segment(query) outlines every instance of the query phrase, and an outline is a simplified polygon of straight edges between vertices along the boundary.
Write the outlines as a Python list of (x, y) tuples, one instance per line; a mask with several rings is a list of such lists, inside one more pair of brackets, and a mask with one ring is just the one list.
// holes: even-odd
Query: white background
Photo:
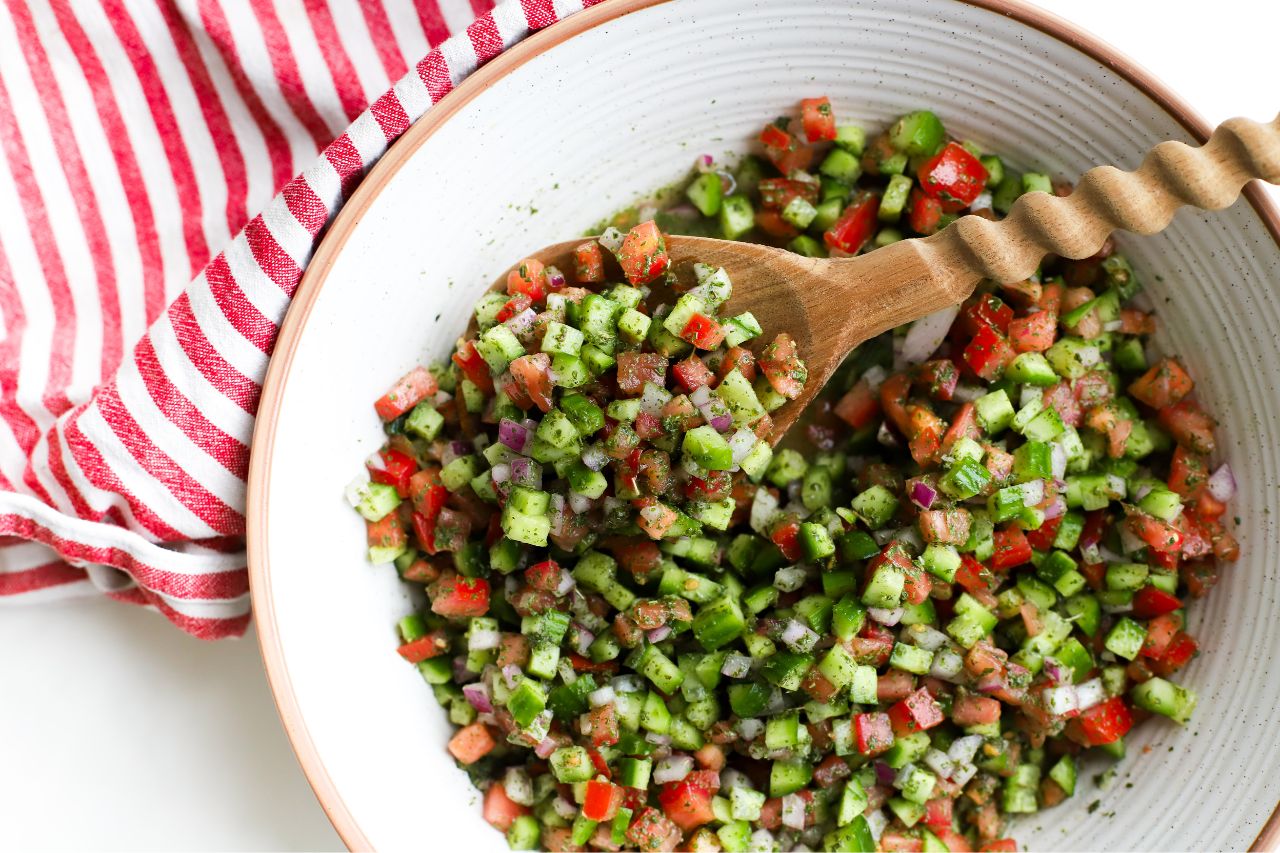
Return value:
[[(315, 800), (290, 751), (263, 676), (255, 637), (209, 644), (182, 635), (156, 614), (103, 600), (0, 609), (0, 842), (8, 849), (179, 849), (186, 850), (341, 849), (341, 844)], [(1211, 5), (1177, 0), (1045, 0), (1040, 5), (1089, 29), (1152, 70), (1212, 123), (1239, 114), (1266, 121), (1280, 111), (1280, 87), (1273, 83), (1280, 5), (1268, 0), (1216, 0)]]

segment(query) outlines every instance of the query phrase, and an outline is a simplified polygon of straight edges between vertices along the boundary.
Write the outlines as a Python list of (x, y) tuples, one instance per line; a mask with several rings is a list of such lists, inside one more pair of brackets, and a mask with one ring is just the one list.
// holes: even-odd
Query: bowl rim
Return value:
[[(347, 848), (367, 851), (371, 845), (334, 784), (304, 722), (283, 654), (269, 583), (267, 497), (270, 487), (270, 466), (284, 385), (310, 314), (336, 260), (364, 214), (419, 147), (460, 110), (497, 81), (566, 40), (628, 14), (670, 1), (666, 0), (612, 0), (595, 5), (526, 38), (477, 69), (438, 102), (389, 147), (329, 225), (303, 275), (298, 290), (284, 319), (265, 378), (252, 439), (246, 505), (248, 566), (252, 606), (266, 675), (278, 712), (300, 766), (325, 813)], [(1201, 144), (1207, 139), (1212, 128), (1201, 115), (1148, 70), (1105, 41), (1062, 18), (1022, 0), (952, 0), (957, 3), (1000, 14), (1039, 31), (1098, 61), (1151, 99)], [(1256, 180), (1245, 187), (1242, 194), (1280, 248), (1280, 212)], [(1280, 806), (1279, 802), (1250, 846), (1250, 851), (1275, 850), (1280, 841)]]

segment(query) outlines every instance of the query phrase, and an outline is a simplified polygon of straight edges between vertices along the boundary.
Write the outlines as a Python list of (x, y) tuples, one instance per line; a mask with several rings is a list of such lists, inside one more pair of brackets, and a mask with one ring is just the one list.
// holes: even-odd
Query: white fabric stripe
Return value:
[(370, 111), (366, 110), (349, 127), (346, 134), (361, 156), (363, 166), (367, 169), (388, 148), (385, 134)]
[(11, 604), (21, 606), (34, 606), (64, 601), (78, 598), (97, 597), (101, 595), (98, 591), (87, 579), (53, 586), (16, 595), (4, 596), (0, 601), (6, 604)]
[(131, 63), (100, 5), (96, 3), (78, 3), (68, 7), (80, 23), (100, 59), (136, 158), (157, 231), (163, 266), (163, 278), (166, 299), (173, 299), (190, 277), (190, 262), (181, 225), (185, 210), (195, 203), (193, 199), (180, 199), (167, 156), (158, 133), (149, 107)]
[(157, 360), (170, 382), (218, 428), (248, 445), (253, 429), (253, 418), (237, 404), (231, 401), (213, 386), (195, 366), (179, 343), (167, 313), (152, 327), (151, 338)]
[(27, 541), (8, 545), (0, 546), (0, 574), (24, 571), (62, 559), (55, 550), (39, 542)]
[[(266, 317), (278, 325), (282, 320), (289, 303), (288, 297), (263, 271), (245, 239), (237, 238), (230, 243), (224, 251), (224, 257), (237, 286), (249, 301)], [(285, 210), (285, 216), (292, 221), (292, 216)]]
[(430, 49), (420, 21), (412, 4), (403, 0), (380, 0), (386, 12), (392, 30), (401, 54), (405, 59), (410, 70), (416, 61)]
[(336, 171), (328, 160), (322, 156), (318, 158), (316, 162), (302, 174), (303, 178), (326, 209), (332, 216), (332, 212), (341, 200), (341, 181)]
[(189, 286), (186, 292), (191, 305), (192, 312), (203, 334), (222, 357), (244, 376), (260, 384), (265, 375), (268, 359), (264, 353), (246, 339), (227, 319), (211, 294), (206, 277), (203, 272)]
[[(476, 18), (468, 0), (438, 0), (437, 5), (451, 34), (463, 33), (465, 28)], [(441, 45), (432, 45), (433, 49)]]
[(176, 10), (184, 19), (195, 43), (202, 63), (206, 69), (231, 124), (235, 140), (243, 155), (246, 171), (246, 212), (251, 216), (274, 192), (271, 160), (264, 135), (235, 86), (222, 56), (200, 24), (198, 16), (188, 18), (185, 8), (189, 3), (180, 3)]
[[(79, 426), (86, 439), (92, 442), (105, 461), (135, 498), (166, 523), (187, 538), (210, 538), (221, 534), (197, 516), (169, 491), (163, 483), (143, 468), (111, 429), (96, 405), (91, 405), (79, 420)], [(89, 485), (88, 488), (106, 495), (110, 495)], [(87, 498), (90, 493), (82, 489)]]
[(415, 67), (411, 66), (409, 71), (394, 87), (395, 94), (411, 123), (421, 116), (431, 105), (430, 95), (425, 85), (418, 74)]
[[(69, 385), (62, 389), (73, 402), (84, 401), (101, 379), (102, 326), (101, 304), (87, 239), (79, 216), (77, 203), (68, 184), (46, 117), (44, 104), (20, 50), (0, 50), (0, 69), (15, 115), (22, 116), (20, 144), (25, 146), (32, 174), (44, 203), (49, 225), (71, 295), (75, 317), (61, 317), (62, 324), (75, 323), (74, 347), (71, 353), (59, 353), (72, 359)], [(17, 34), (7, 10), (0, 18), (0, 43), (17, 44)], [(44, 280), (41, 276), (31, 281)]]
[(116, 383), (122, 401), (153, 443), (206, 490), (229, 506), (243, 511), (244, 481), (232, 474), (190, 438), (157, 407), (136, 368), (136, 364), (131, 359), (117, 372)]
[(582, 11), (584, 7), (581, 0), (553, 0), (553, 8), (556, 14), (558, 20), (562, 20), (566, 17), (578, 11)]
[[(182, 144), (191, 162), (200, 196), (201, 227), (212, 254), (231, 237), (226, 215), (229, 186), (208, 125), (193, 86), (156, 4), (148, 0), (124, 0), (135, 26), (140, 34), (155, 65), (159, 82), (163, 88), (177, 122)], [(190, 200), (186, 200), (190, 218)]]
[(244, 566), (244, 554), (189, 554), (173, 550), (148, 541), (136, 533), (113, 525), (97, 523), (69, 517), (51, 510), (34, 498), (8, 493), (0, 493), (0, 513), (10, 513), (36, 522), (60, 538), (84, 544), (96, 548), (116, 548), (129, 554), (142, 563), (174, 573), (195, 576), (232, 570)]
[[(315, 244), (310, 234), (289, 210), (282, 196), (277, 196), (263, 211), (261, 215), (264, 223), (282, 250), (303, 270), (309, 261)], [(290, 300), (277, 285), (270, 281), (266, 286), (261, 282), (249, 282), (240, 278), (238, 274), (236, 278), (248, 296), (265, 315), (279, 324), (282, 320)]]
[(59, 429), (50, 433), (50, 442), (57, 442), (70, 484), (87, 503), (96, 514), (105, 514), (112, 506), (117, 509), (127, 529), (145, 536), (150, 535), (144, 526), (138, 521), (126, 499), (116, 493), (100, 489), (89, 481), (79, 463), (63, 430)]
[(522, 8), (518, 5), (501, 3), (492, 10), (492, 17), (503, 42), (504, 48), (509, 47), (525, 35), (528, 31), (528, 22)]
[[(30, 470), (52, 500), (54, 507), (65, 512), (72, 512), (73, 506), (70, 497), (54, 475), (50, 465), (51, 441), (51, 432), (43, 432), (31, 452), (29, 466)], [(33, 491), (24, 484), (22, 491), (29, 494)]]
[(97, 200), (116, 278), (121, 341), (125, 350), (145, 332), (145, 306), (143, 288), (143, 262), (138, 247), (138, 234), (133, 216), (125, 213), (129, 207), (118, 168), (95, 105), (95, 97), (80, 69), (78, 61), (59, 29), (46, 0), (28, 0), (65, 103), (92, 190)]
[(464, 36), (455, 36), (440, 46), (440, 52), (450, 72), (450, 79), (455, 87), (478, 66), (478, 62), (474, 48), (469, 39)]
[(303, 87), (309, 99), (334, 137), (340, 134), (347, 123), (347, 118), (341, 107), (331, 69), (324, 60), (318, 44), (318, 37), (312, 28), (302, 0), (272, 0), (293, 52)]
[(23, 490), (22, 479), (27, 462), (26, 454), (18, 442), (11, 425), (8, 420), (0, 417), (0, 473), (17, 489)]
[[(252, 83), (255, 91), (267, 112), (277, 121), (289, 142), (294, 165), (310, 162), (316, 155), (315, 143), (287, 102), (271, 64), (263, 32), (255, 15), (248, 11), (246, 0), (218, 0), (232, 38), (241, 69)], [(181, 0), (185, 5), (194, 8), (195, 0)]]
[(370, 103), (386, 89), (390, 81), (383, 67), (363, 13), (358, 3), (353, 0), (327, 0), (327, 4), (336, 29), (346, 50), (361, 86), (365, 103)]

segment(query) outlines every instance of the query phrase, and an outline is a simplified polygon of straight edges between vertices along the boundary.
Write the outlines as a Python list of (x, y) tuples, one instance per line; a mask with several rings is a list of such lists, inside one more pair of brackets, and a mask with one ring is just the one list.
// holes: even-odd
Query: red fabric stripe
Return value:
[(527, 21), (532, 30), (539, 30), (557, 22), (558, 18), (551, 0), (519, 0)]
[[(264, 316), (246, 296), (233, 277), (224, 255), (220, 254), (211, 261), (204, 273), (214, 299), (231, 325), (265, 354), (270, 355), (277, 330), (276, 324)], [(254, 222), (261, 222), (260, 218), (255, 218)]]
[[(58, 24), (94, 95), (94, 106), (120, 176), (120, 182), (134, 226), (142, 272), (142, 291), (147, 325), (155, 320), (165, 306), (164, 268), (154, 216), (135, 152), (130, 141), (119, 107), (100, 59), (79, 22), (64, 0), (55, 0), (51, 5)], [(123, 215), (122, 211), (113, 211), (113, 215)]]
[(396, 81), (407, 71), (407, 63), (398, 45), (385, 8), (381, 0), (359, 0), (361, 11), (370, 33), (371, 39), (389, 83)]
[(192, 311), (188, 295), (184, 292), (172, 304), (168, 313), (178, 342), (188, 357), (204, 377), (219, 391), (251, 415), (256, 414), (259, 391), (259, 384), (244, 376), (227, 362), (205, 336)]
[(284, 186), (282, 194), (288, 209), (299, 223), (315, 238), (328, 220), (329, 211), (310, 186), (303, 178), (298, 177)]
[(438, 0), (414, 0), (414, 5), (419, 17), (419, 21), (429, 44), (433, 48), (448, 38), (450, 33), (446, 22), (439, 8)]
[(481, 65), (503, 51), (503, 43), (501, 35), (491, 15), (485, 15), (478, 18), (465, 30)]
[(342, 42), (326, 0), (302, 0), (315, 35), (317, 44), (333, 82), (339, 100), (348, 121), (353, 121), (366, 107), (366, 97), (353, 64)]
[(420, 78), (427, 89), (433, 104), (437, 102), (452, 90), (453, 86), (447, 64), (441, 53), (433, 50), (417, 64), (417, 71)]
[(370, 111), (382, 130), (388, 141), (396, 139), (408, 128), (410, 123), (409, 118), (394, 91), (387, 91), (370, 106)]
[[(301, 271), (295, 262), (280, 246), (265, 224), (261, 216), (257, 216), (246, 226), (245, 235), (249, 246), (263, 272), (291, 298), (301, 277)], [(268, 341), (267, 353), (273, 341)]]
[(318, 148), (322, 148), (334, 135), (322, 118), (303, 85), (298, 64), (285, 30), (278, 17), (272, 0), (251, 0), (252, 11), (261, 28), (275, 76), (291, 110), (311, 136)]
[(24, 454), (28, 456), (38, 440), (40, 431), (34, 419), (17, 401), (19, 365), (18, 358), (26, 325), (25, 311), (10, 268), (2, 239), (0, 239), (0, 306), (5, 326), (5, 338), (0, 343), (0, 416), (5, 419)]
[(265, 107), (254, 86), (245, 73), (238, 56), (238, 52), (223, 10), (216, 0), (197, 0), (197, 5), (202, 24), (207, 34), (221, 55), (238, 94), (263, 135), (272, 167), (273, 191), (277, 190), (292, 178), (295, 169), (288, 140), (278, 123)]
[(228, 434), (208, 419), (169, 379), (158, 359), (150, 338), (146, 336), (137, 346), (134, 353), (135, 364), (149, 393), (159, 410), (194, 442), (232, 474), (243, 479), (247, 476), (249, 448), (237, 438)]
[(345, 133), (327, 147), (324, 154), (339, 176), (342, 194), (344, 198), (348, 196), (362, 176), (363, 162), (359, 152)]
[(101, 378), (109, 375), (121, 361), (123, 346), (120, 324), (120, 300), (111, 252), (97, 198), (71, 127), (66, 105), (47, 56), (26, 4), (10, 4), (12, 16), (33, 83), (40, 92), (49, 131), (65, 177), (77, 203), (76, 208), (91, 258), (97, 282), (102, 324)]
[(10, 573), (0, 573), (0, 596), (21, 594), (46, 588), (84, 580), (86, 576), (84, 570), (70, 566), (64, 562), (58, 561), (29, 569)]
[(176, 611), (159, 598), (144, 591), (145, 595), (163, 615), (180, 628), (198, 639), (213, 640), (242, 636), (247, 629), (251, 617), (249, 613), (227, 619), (209, 619), (187, 616)]
[[(202, 210), (203, 205), (190, 156), (184, 144), (172, 105), (160, 81), (159, 73), (153, 58), (148, 52), (134, 22), (120, 0), (100, 0), (120, 43), (128, 56), (145, 98), (176, 185), (176, 195), (187, 210)], [(205, 265), (210, 254), (201, 225), (199, 216), (183, 216), (182, 227), (192, 275)]]
[(492, 10), (495, 4), (492, 0), (470, 0), (470, 6), (474, 15), (478, 18), (485, 16)]
[[(65, 463), (62, 443), (59, 439), (60, 433), (56, 429), (48, 435), (48, 454), (49, 471), (53, 476), (55, 481), (67, 496), (76, 515), (85, 519), (95, 519), (99, 516), (90, 505), (72, 480)], [(34, 479), (34, 470), (29, 466), (26, 472), (28, 478)], [(45, 502), (53, 505), (51, 499)], [(84, 460), (76, 460), (82, 465)]]
[(228, 231), (233, 234), (240, 230), (247, 218), (248, 182), (246, 165), (243, 152), (235, 135), (229, 118), (187, 25), (171, 3), (158, 3), (157, 7), (163, 17), (176, 50), (194, 90), (205, 123), (212, 138), (227, 186), (225, 213)]
[[(94, 444), (80, 429), (79, 421), (86, 407), (78, 407), (61, 425), (61, 432), (85, 479), (96, 488), (112, 494), (115, 501), (122, 501), (128, 505), (136, 521), (151, 537), (161, 541), (182, 541), (185, 537), (145, 504), (138, 500), (119, 478)], [(100, 520), (103, 514), (87, 508), (83, 510), (77, 509), (77, 513), (89, 520)], [(59, 483), (72, 494), (80, 495), (68, 478), (65, 483), (60, 478)], [(113, 521), (119, 524), (123, 515), (117, 508)], [(50, 455), (52, 460), (57, 445), (52, 445)]]
[(75, 307), (60, 254), (53, 236), (50, 220), (32, 170), (5, 83), (0, 79), (0, 146), (7, 160), (21, 203), (27, 215), (31, 237), (45, 280), (55, 319), (50, 349), (50, 370), (43, 398), (46, 407), (55, 416), (70, 407), (65, 392), (71, 376), (71, 358), (77, 326)]

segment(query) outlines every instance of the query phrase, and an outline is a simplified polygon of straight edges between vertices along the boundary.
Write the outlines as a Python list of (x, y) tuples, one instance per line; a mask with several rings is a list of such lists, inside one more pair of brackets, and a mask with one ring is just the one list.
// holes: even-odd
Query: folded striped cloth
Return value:
[(245, 482), (254, 414), (276, 334), (322, 229), (389, 144), (477, 67), (528, 35), (591, 4), (585, 0), (431, 0), (5, 0), (0, 5), (0, 546), (0, 601), (31, 602), (96, 592), (155, 609), (198, 638), (242, 635), (250, 618), (244, 539)]

